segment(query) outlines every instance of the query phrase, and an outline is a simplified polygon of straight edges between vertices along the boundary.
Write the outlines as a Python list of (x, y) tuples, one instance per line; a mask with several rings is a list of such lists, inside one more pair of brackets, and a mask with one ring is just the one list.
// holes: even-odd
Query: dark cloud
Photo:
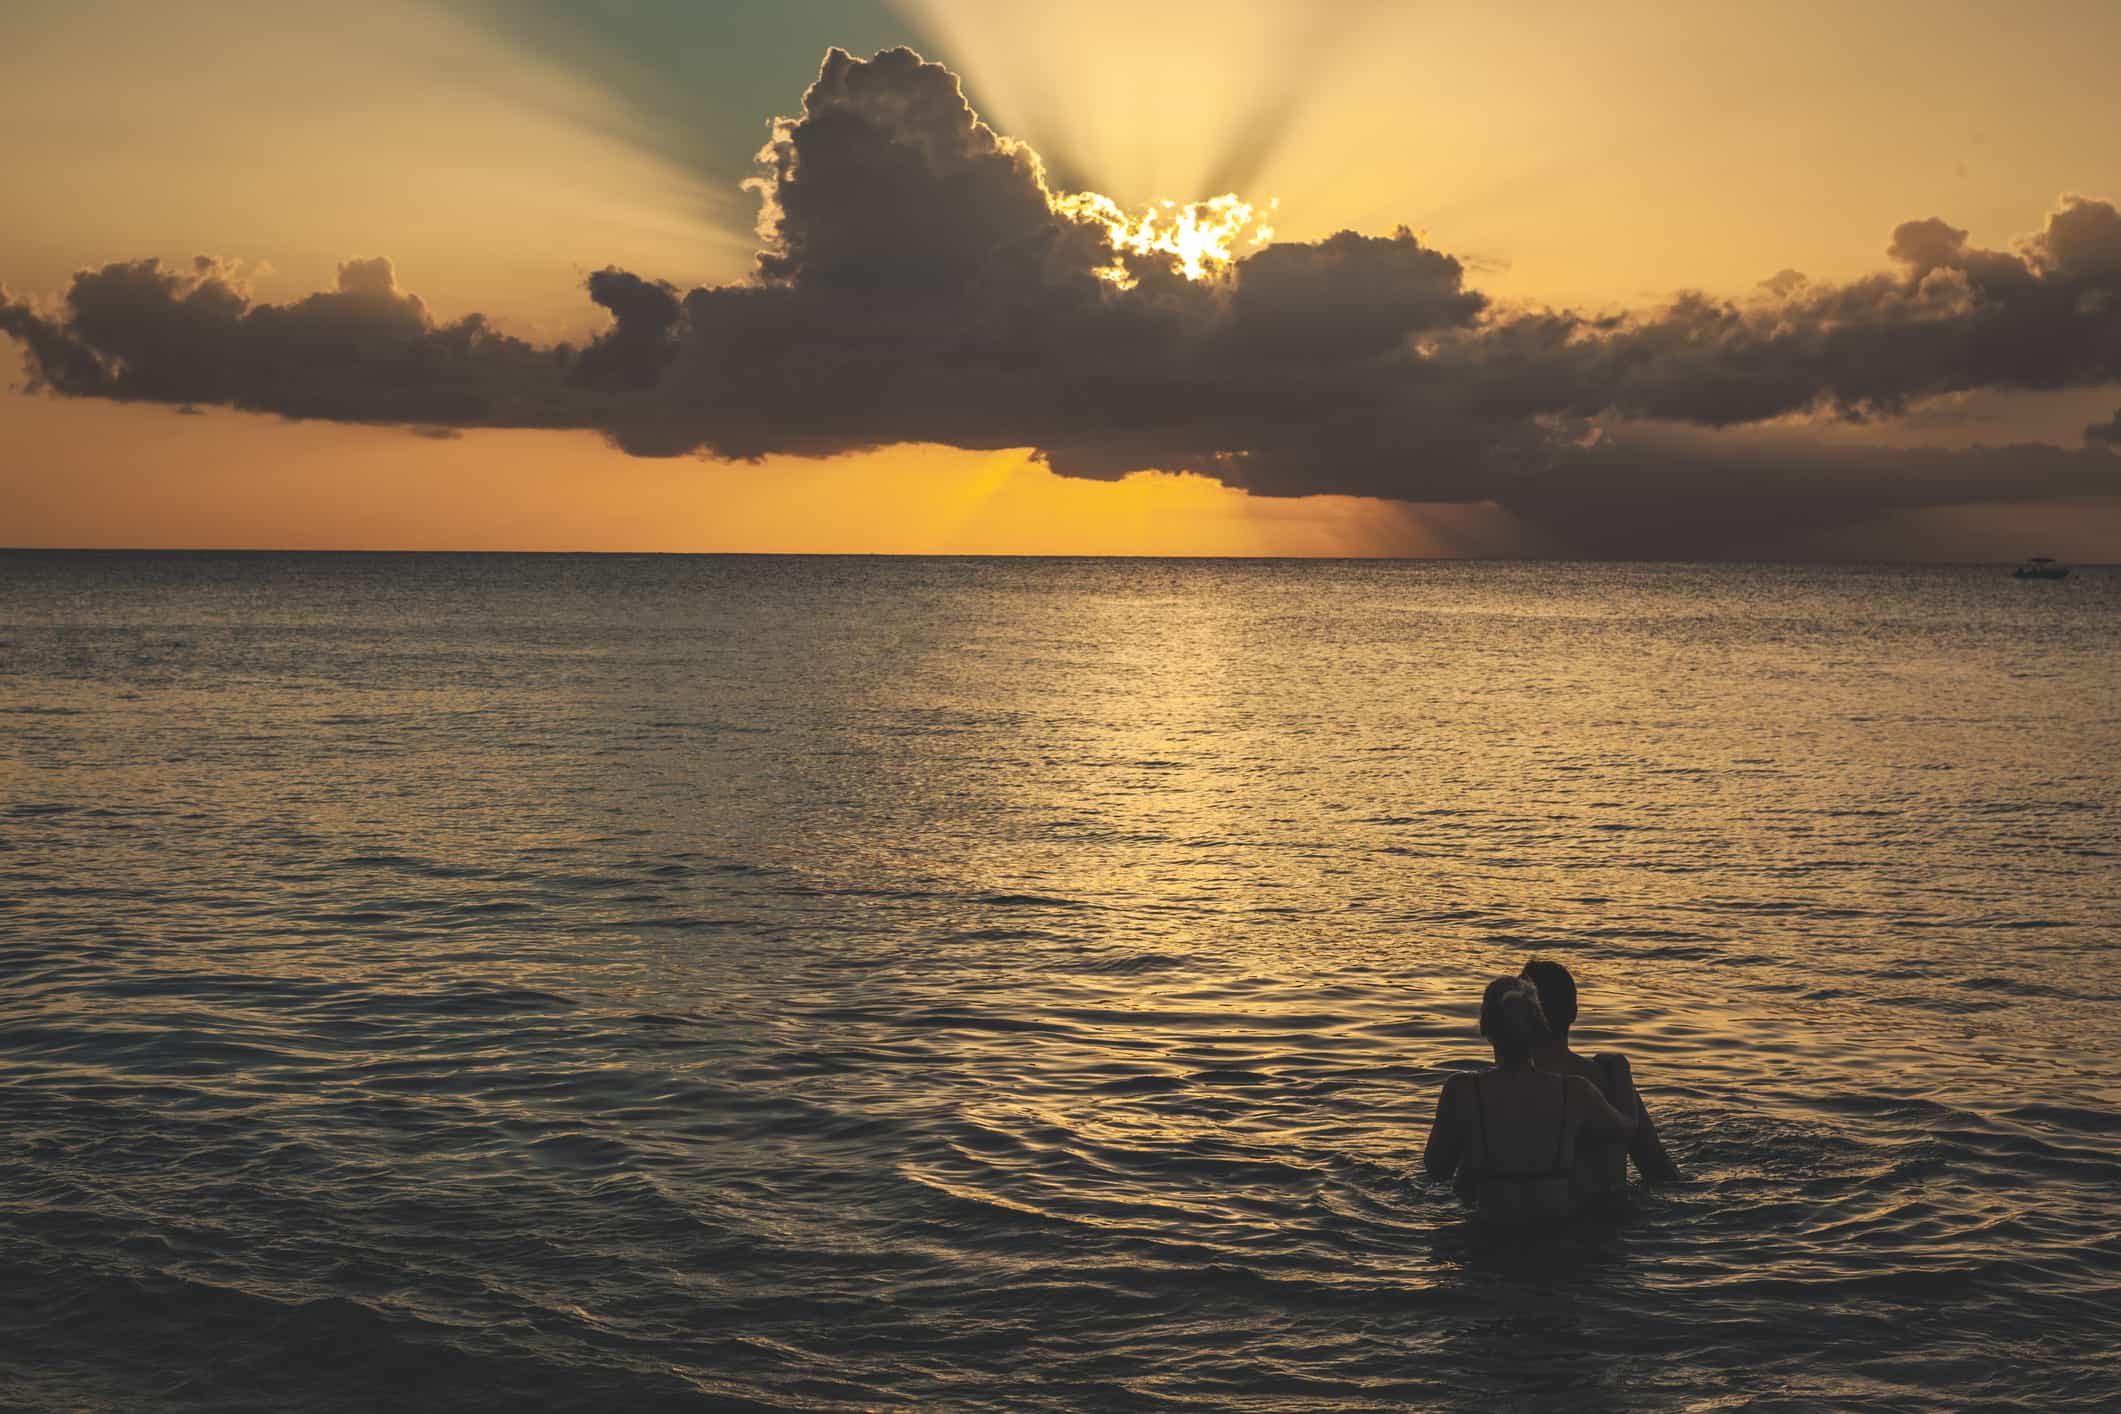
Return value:
[(2121, 448), (2121, 409), (2117, 409), (2113, 417), (2105, 423), (2093, 424), (2085, 428), (2084, 437), (2087, 444), (2094, 446), (2105, 446)]
[(576, 381), (588, 385), (613, 384), (638, 389), (653, 388), (665, 367), (676, 355), (682, 304), (678, 290), (665, 282), (651, 281), (615, 268), (607, 268), (588, 277), (587, 290), (592, 300), (612, 314), (613, 326), (584, 349), (573, 371)]
[(1465, 283), (1465, 266), (1405, 230), (1251, 248), (1215, 279), (1187, 280), (1176, 256), (1152, 248), (1117, 252), (1095, 202), (1058, 197), (1036, 153), (981, 123), (948, 70), (896, 49), (866, 61), (831, 52), (796, 117), (776, 121), (759, 159), (762, 251), (748, 280), (689, 292), (613, 267), (589, 276), (588, 293), (612, 321), (586, 348), (538, 348), (493, 332), (480, 316), (439, 324), (380, 259), (343, 265), (336, 290), (283, 306), (253, 303), (230, 271), (210, 259), (176, 270), (148, 260), (80, 273), (55, 313), (0, 299), (0, 329), (23, 342), (32, 385), (62, 393), (434, 427), (590, 427), (639, 455), (824, 455), (901, 442), (1036, 449), (1058, 473), (1112, 478), (1143, 467), (1194, 471), (1261, 494), (1355, 493), (1418, 501), (1497, 501), (1532, 519), (1594, 535), (1607, 523), (1704, 534), (1765, 519), (1821, 520), (1913, 505), (2119, 493), (2111, 427), (2087, 431), (2088, 448), (1949, 453), (1826, 449), (1779, 432), (1748, 439), (1731, 433), (1794, 422), (1890, 420), (1929, 398), (1972, 390), (2053, 389), (2121, 381), (2121, 215), (2109, 201), (2071, 196), (2013, 251), (1983, 250), (1942, 219), (1909, 220), (1890, 234), (1889, 270), (1843, 285), (1782, 271), (1745, 300), (1684, 293), (1663, 308), (1619, 316), (1493, 305)]
[(1029, 148), (1000, 137), (974, 116), (951, 72), (899, 48), (864, 62), (833, 50), (807, 94), (801, 119), (780, 119), (759, 159), (771, 172), (751, 183), (767, 205), (761, 231), (770, 231), (774, 246), (758, 257), (761, 277), (818, 293), (951, 299), (1016, 262), (1040, 257), (1062, 226), (1049, 209), (1039, 161)]
[(1485, 305), (1484, 297), (1463, 287), (1463, 267), (1456, 259), (1425, 247), (1403, 226), (1389, 238), (1371, 238), (1344, 231), (1316, 244), (1272, 244), (1245, 259), (1230, 297), (1233, 339), (1242, 354), (1272, 360), (1325, 358), (1336, 363), (1386, 354), (1401, 346), (1411, 334), (1472, 324)]
[(302, 418), (451, 426), (564, 424), (563, 351), (543, 351), (490, 330), (481, 315), (437, 325), (417, 296), (399, 291), (388, 259), (351, 260), (339, 267), (337, 289), (284, 306), (253, 304), (228, 267), (202, 256), (187, 269), (172, 269), (152, 260), (115, 263), (74, 276), (62, 315), (46, 319), (25, 302), (0, 302), (0, 328), (24, 341), (31, 386), (63, 394), (190, 405), (217, 404)]

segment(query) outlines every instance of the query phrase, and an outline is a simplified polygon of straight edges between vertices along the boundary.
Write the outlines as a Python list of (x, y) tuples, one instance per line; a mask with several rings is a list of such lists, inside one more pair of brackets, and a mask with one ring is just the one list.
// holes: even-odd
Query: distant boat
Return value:
[(2059, 580), (2067, 578), (2070, 573), (2069, 568), (2050, 557), (2036, 556), (2028, 559), (2014, 570), (2014, 578), (2023, 579)]

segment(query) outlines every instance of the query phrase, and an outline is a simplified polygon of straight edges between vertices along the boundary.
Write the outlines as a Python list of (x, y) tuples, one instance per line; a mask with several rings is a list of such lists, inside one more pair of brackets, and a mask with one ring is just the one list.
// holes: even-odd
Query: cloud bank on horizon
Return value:
[(58, 393), (444, 430), (483, 427), (592, 429), (638, 456), (825, 456), (907, 442), (981, 449), (1032, 447), (1058, 474), (1111, 479), (1141, 469), (1194, 472), (1260, 495), (1351, 494), (1421, 502), (1492, 501), (1592, 545), (1622, 545), (1647, 516), (1666, 530), (1823, 524), (1916, 506), (2121, 495), (2121, 420), (2086, 428), (2083, 445), (1921, 451), (1835, 445), (1806, 434), (1808, 424), (1893, 419), (1928, 398), (1975, 391), (2083, 388), (2121, 381), (2121, 213), (2111, 201), (2070, 195), (2010, 252), (1980, 249), (1942, 219), (1908, 220), (1890, 235), (1891, 268), (1847, 284), (1822, 284), (1788, 270), (1742, 301), (1685, 293), (1658, 309), (1616, 315), (1498, 305), (1467, 284), (1464, 264), (1406, 231), (1275, 243), (1235, 198), (1130, 220), (1101, 196), (1050, 190), (1038, 154), (980, 122), (948, 69), (897, 48), (864, 60), (831, 50), (797, 117), (776, 120), (756, 179), (763, 249), (748, 280), (688, 291), (615, 267), (588, 277), (588, 295), (612, 320), (588, 345), (539, 347), (496, 331), (480, 316), (439, 323), (382, 258), (347, 262), (334, 289), (283, 306), (252, 302), (235, 267), (205, 256), (185, 268), (142, 259), (78, 273), (58, 308), (0, 297), (0, 329), (24, 345), (30, 387)]

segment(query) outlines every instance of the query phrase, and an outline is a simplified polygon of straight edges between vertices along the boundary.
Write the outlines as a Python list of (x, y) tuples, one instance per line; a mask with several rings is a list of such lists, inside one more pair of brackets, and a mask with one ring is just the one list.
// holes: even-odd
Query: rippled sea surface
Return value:
[[(2121, 980), (2121, 572), (2019, 584), (1997, 569), (1462, 564), (1, 553), (0, 578), (0, 1405), (21, 1409), (2110, 1408), (2121, 1387)], [(1629, 1216), (1529, 1238), (1482, 1235), (1417, 1164), (1439, 1084), (1485, 1056), (1473, 1028), (1480, 986), (1536, 950), (1566, 960), (1585, 989), (1580, 1048), (1626, 1050), (1688, 1183), (1640, 1194)]]

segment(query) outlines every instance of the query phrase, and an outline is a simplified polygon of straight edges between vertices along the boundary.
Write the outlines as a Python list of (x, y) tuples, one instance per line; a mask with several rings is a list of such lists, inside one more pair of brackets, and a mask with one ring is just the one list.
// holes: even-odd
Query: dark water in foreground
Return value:
[[(2110, 1407), (2121, 1381), (2116, 941), (2121, 888), (2121, 574), (2025, 585), (1989, 569), (2, 554), (0, 582), (0, 1404), (13, 1408), (1497, 1408)], [(1631, 1217), (1530, 1243), (1483, 1238), (1415, 1171), (1437, 1085), (1482, 1056), (1471, 1023), (1480, 983), (1537, 949), (1565, 957), (1585, 984), (1587, 1047), (1627, 1049), (1691, 1184), (1642, 1199)]]

